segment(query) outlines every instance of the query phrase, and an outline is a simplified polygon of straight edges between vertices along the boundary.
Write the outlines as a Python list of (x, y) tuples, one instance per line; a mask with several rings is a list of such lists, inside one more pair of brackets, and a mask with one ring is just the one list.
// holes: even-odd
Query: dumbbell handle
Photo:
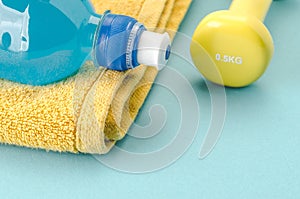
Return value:
[(244, 15), (251, 15), (256, 17), (263, 22), (268, 11), (272, 2), (272, 0), (233, 0), (233, 1), (229, 9), (231, 11), (243, 14)]

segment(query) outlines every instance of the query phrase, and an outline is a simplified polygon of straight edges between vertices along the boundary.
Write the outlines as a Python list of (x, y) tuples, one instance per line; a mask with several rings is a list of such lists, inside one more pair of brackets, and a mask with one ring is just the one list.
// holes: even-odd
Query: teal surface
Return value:
[[(0, 198), (150, 198), (231, 198), (279, 198), (300, 198), (300, 174), (300, 94), (299, 90), (300, 76), (300, 51), (299, 47), (300, 41), (299, 31), (300, 5), (300, 0), (284, 0), (273, 2), (265, 23), (272, 33), (275, 45), (275, 52), (272, 62), (263, 77), (251, 86), (240, 89), (226, 89), (226, 116), (223, 131), (216, 145), (206, 158), (200, 160), (199, 155), (201, 146), (208, 130), (212, 114), (211, 97), (207, 85), (201, 76), (192, 65), (179, 55), (173, 54), (168, 68), (159, 75), (157, 82), (164, 82), (155, 85), (140, 114), (134, 126), (128, 134), (135, 135), (142, 125), (146, 130), (150, 120), (148, 113), (153, 116), (152, 123), (166, 119), (156, 135), (150, 138), (139, 139), (135, 136), (128, 136), (117, 146), (125, 151), (146, 154), (153, 151), (159, 151), (178, 136), (177, 132), (183, 121), (188, 125), (185, 135), (179, 145), (193, 141), (180, 158), (168, 166), (149, 173), (137, 174), (122, 172), (104, 165), (98, 158), (90, 155), (77, 155), (61, 153), (48, 152), (4, 145), (0, 145)], [(180, 46), (184, 47), (186, 43), (179, 35), (191, 36), (199, 21), (207, 14), (215, 10), (228, 8), (230, 0), (195, 0), (180, 29), (180, 33), (175, 42), (174, 46), (180, 50)], [(172, 93), (170, 89), (173, 85), (167, 83), (173, 80), (168, 73), (174, 71), (184, 79), (187, 79), (197, 97), (198, 107), (194, 107), (192, 101), (193, 94), (187, 93), (186, 99), (178, 99), (180, 88)], [(187, 110), (181, 110), (180, 102), (191, 98), (190, 107), (185, 108), (192, 113), (199, 110), (200, 117), (195, 136), (193, 140), (188, 140), (195, 130), (195, 124), (190, 123), (196, 118), (179, 118)], [(133, 160), (125, 158), (119, 163), (120, 167)], [(115, 151), (105, 156), (106, 161), (115, 155)], [(139, 165), (145, 167), (150, 165), (143, 165), (145, 160), (141, 158)], [(157, 156), (158, 160), (166, 159), (165, 155)], [(179, 83), (174, 75), (174, 86)]]

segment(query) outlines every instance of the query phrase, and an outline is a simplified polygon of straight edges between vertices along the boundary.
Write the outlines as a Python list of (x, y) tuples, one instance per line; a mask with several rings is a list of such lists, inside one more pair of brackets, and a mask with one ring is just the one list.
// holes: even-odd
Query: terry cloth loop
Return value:
[[(0, 142), (3, 143), (55, 151), (76, 153), (80, 152), (100, 154), (107, 153), (114, 145), (116, 141), (123, 138), (131, 125), (150, 90), (158, 71), (153, 67), (141, 66), (135, 69), (122, 72), (107, 70), (103, 68), (97, 69), (92, 62), (87, 62), (77, 74), (63, 81), (50, 85), (38, 87), (23, 85), (0, 79)], [(128, 15), (136, 18), (150, 29), (158, 31), (169, 30), (174, 35), (192, 0), (92, 0), (98, 13), (102, 13), (106, 10), (110, 10), (114, 13)]]

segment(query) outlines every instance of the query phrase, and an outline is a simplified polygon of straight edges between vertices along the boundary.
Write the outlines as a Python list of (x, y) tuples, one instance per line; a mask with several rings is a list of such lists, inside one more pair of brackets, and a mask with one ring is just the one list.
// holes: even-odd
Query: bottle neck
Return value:
[(256, 17), (263, 22), (268, 11), (272, 2), (272, 0), (233, 0), (229, 10), (232, 11), (237, 12), (242, 14), (251, 15)]
[(101, 15), (93, 14), (86, 20), (83, 24), (82, 23), (81, 30), (79, 36), (80, 37), (81, 45), (82, 48), (86, 48), (89, 52), (91, 51), (95, 42), (97, 35), (97, 33), (102, 16)]

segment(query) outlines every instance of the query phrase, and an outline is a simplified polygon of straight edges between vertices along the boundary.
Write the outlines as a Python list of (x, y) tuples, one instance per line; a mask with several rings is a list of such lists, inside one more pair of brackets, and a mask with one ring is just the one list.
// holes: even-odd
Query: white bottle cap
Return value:
[(137, 61), (141, 64), (158, 67), (156, 69), (160, 70), (166, 65), (170, 55), (171, 47), (171, 43), (169, 35), (167, 33), (161, 34), (153, 32), (148, 31), (144, 31), (141, 36), (138, 46), (137, 57)]

